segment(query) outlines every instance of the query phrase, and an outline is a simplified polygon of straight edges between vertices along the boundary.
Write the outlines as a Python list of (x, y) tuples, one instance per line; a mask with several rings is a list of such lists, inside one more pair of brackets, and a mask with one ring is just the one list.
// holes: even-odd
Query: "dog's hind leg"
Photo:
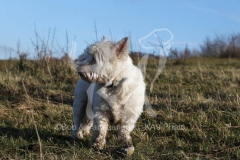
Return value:
[(77, 84), (74, 93), (73, 112), (73, 118), (74, 124), (72, 132), (72, 138), (83, 138), (84, 133), (85, 134), (88, 134), (90, 129), (92, 125), (92, 120), (88, 119), (88, 118), (86, 115), (86, 110), (88, 99), (87, 92), (86, 92), (90, 85), (91, 84), (87, 82), (81, 79), (80, 79)]

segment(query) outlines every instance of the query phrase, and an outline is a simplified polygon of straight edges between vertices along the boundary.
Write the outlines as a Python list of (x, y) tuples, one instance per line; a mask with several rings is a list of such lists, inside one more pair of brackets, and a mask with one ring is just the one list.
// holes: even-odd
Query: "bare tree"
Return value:
[(188, 47), (188, 45), (187, 43), (184, 51), (184, 59), (189, 58), (191, 54), (191, 52)]
[(216, 55), (215, 49), (215, 45), (209, 38), (208, 36), (203, 43), (203, 45), (200, 45), (201, 51), (201, 55), (205, 57), (215, 57)]
[(231, 49), (230, 52), (229, 58), (232, 58), (232, 56), (237, 57), (236, 54), (237, 56), (236, 52), (236, 48), (235, 43), (238, 37), (237, 35), (233, 35), (233, 33), (230, 37), (230, 44), (229, 44)]
[(179, 53), (177, 49), (175, 48), (176, 49), (172, 49), (170, 52), (169, 58), (179, 59)]
[(227, 39), (226, 36), (222, 36), (216, 35), (216, 38), (213, 40), (212, 41), (207, 37), (202, 45), (200, 45), (201, 49), (201, 56), (208, 57), (213, 57), (230, 58), (240, 58), (240, 33), (236, 34), (231, 34)]
[(222, 36), (216, 35), (216, 37), (214, 41), (215, 46), (216, 48), (215, 47), (216, 56), (220, 56), (226, 52), (227, 44), (227, 42), (225, 36), (220, 35)]
[(26, 62), (27, 56), (30, 54), (27, 52), (21, 51), (21, 48), (20, 39), (17, 44), (17, 53), (19, 57), (19, 65), (18, 63), (19, 67), (19, 70), (23, 71), (25, 69), (24, 62), (25, 60)]

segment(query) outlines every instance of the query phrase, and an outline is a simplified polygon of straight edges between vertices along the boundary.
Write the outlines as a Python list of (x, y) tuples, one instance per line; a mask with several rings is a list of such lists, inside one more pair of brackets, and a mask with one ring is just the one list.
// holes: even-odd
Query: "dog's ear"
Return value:
[(123, 56), (126, 54), (128, 54), (129, 45), (128, 38), (129, 37), (126, 37), (124, 38), (118, 42), (117, 42), (115, 47), (115, 51), (117, 55), (117, 57), (121, 58)]

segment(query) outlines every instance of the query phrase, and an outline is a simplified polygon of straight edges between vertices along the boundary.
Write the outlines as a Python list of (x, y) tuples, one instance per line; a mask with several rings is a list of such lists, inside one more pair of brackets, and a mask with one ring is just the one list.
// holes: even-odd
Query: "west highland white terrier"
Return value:
[[(93, 126), (93, 136), (92, 147), (98, 149), (103, 149), (106, 143), (106, 135), (109, 128), (109, 123), (117, 124), (119, 125), (118, 136), (118, 141), (124, 144), (130, 150), (131, 154), (134, 152), (134, 148), (130, 134), (134, 128), (136, 122), (142, 113), (145, 97), (145, 83), (140, 69), (133, 65), (132, 60), (129, 56), (129, 41), (127, 37), (116, 43), (107, 39), (104, 36), (101, 41), (93, 44), (87, 47), (77, 60), (78, 65), (77, 70), (81, 78), (77, 84), (75, 89), (74, 96), (73, 112), (74, 126), (75, 126), (72, 133), (72, 137), (81, 139), (86, 135), (90, 133), (90, 130)], [(93, 119), (89, 118), (86, 113), (88, 98), (86, 91), (92, 82), (96, 83), (93, 94), (92, 109), (94, 115)]]

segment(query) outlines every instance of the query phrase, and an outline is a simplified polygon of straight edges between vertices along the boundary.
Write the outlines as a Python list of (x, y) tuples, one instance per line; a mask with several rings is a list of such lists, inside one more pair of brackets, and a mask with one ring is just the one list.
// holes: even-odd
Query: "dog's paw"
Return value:
[(123, 148), (122, 150), (126, 155), (131, 156), (134, 152), (134, 147), (133, 146), (129, 146), (131, 147)]
[(96, 139), (92, 144), (92, 148), (93, 148), (97, 150), (103, 150), (106, 143), (106, 140), (100, 140)]
[(132, 146), (133, 145), (131, 136), (129, 135), (127, 136), (126, 134), (125, 136), (121, 135), (118, 137), (118, 142), (119, 144), (123, 144), (127, 146)]
[(77, 132), (77, 138), (79, 139), (83, 139), (84, 138), (84, 134), (83, 130), (81, 130)]
[(117, 159), (126, 158), (124, 157), (130, 156), (134, 154), (134, 147), (132, 146), (127, 146), (123, 147), (120, 147), (115, 149), (111, 152), (114, 158)]
[(90, 131), (87, 129), (80, 129), (74, 136), (74, 133), (72, 137), (75, 137), (79, 139), (83, 139), (85, 135), (86, 136), (90, 134)]

